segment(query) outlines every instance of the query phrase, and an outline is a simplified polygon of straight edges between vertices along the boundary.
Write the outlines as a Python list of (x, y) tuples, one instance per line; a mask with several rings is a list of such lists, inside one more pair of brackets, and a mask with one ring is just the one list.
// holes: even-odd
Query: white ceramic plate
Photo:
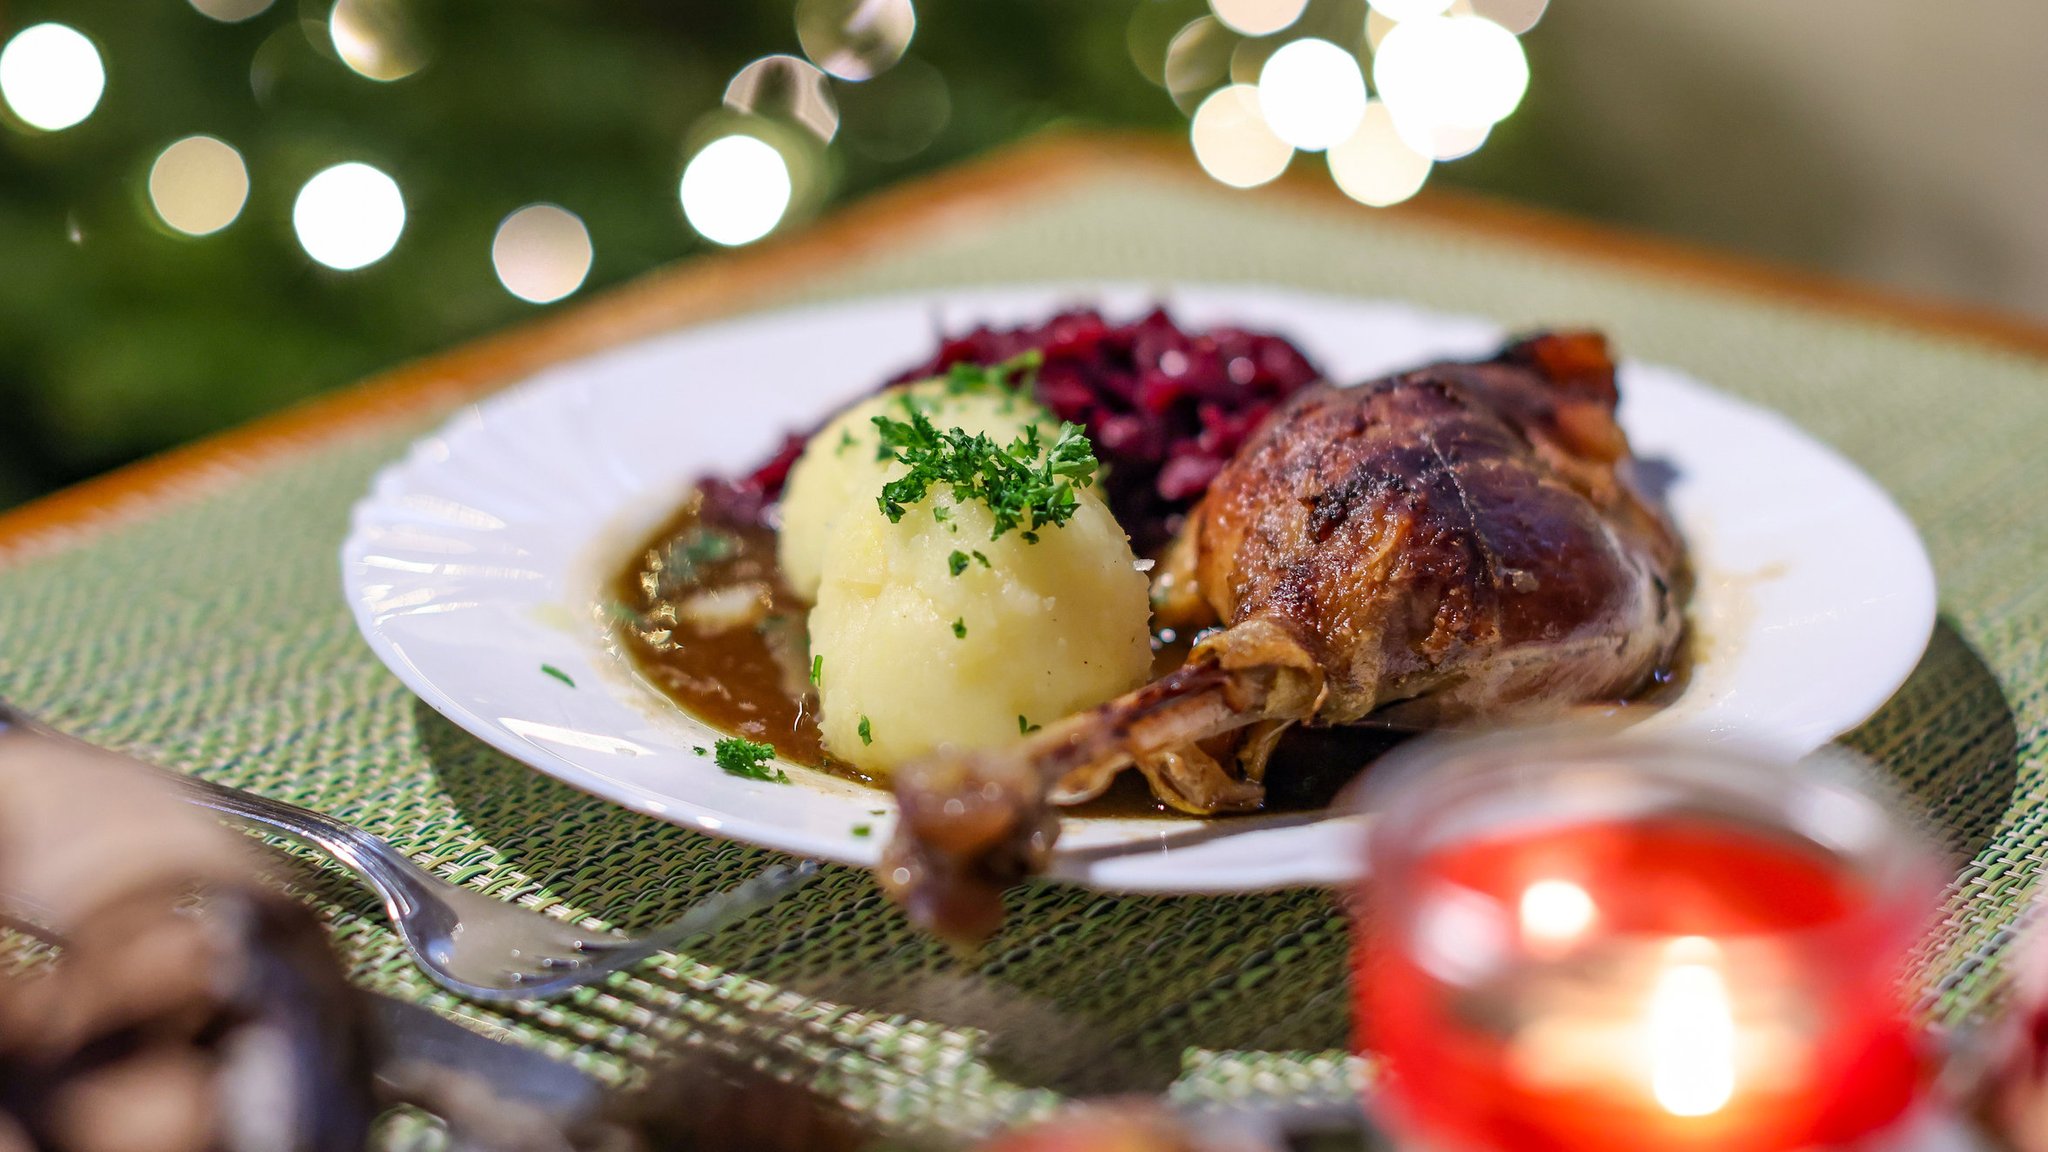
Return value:
[[(1126, 316), (1162, 298), (1187, 325), (1236, 324), (1285, 332), (1336, 379), (1353, 382), (1441, 357), (1485, 354), (1502, 336), (1493, 324), (1394, 304), (1244, 287), (1092, 286), (1003, 288), (866, 301), (778, 313), (667, 334), (554, 369), (467, 410), (383, 472), (358, 507), (341, 557), (347, 598), (369, 644), (412, 690), (461, 727), (541, 771), (615, 802), (709, 833), (846, 863), (871, 864), (889, 832), (888, 796), (792, 765), (787, 787), (730, 777), (691, 750), (718, 736), (644, 685), (609, 643), (596, 606), (604, 576), (672, 511), (695, 476), (745, 467), (795, 429), (931, 353), (936, 328), (1033, 320), (1080, 301)], [(1666, 368), (1631, 363), (1623, 369), (1623, 421), (1639, 453), (1677, 469), (1671, 499), (1703, 579), (1693, 616), (1706, 644), (1682, 697), (1645, 724), (1805, 752), (1854, 726), (1878, 708), (1913, 669), (1935, 619), (1933, 573), (1911, 525), (1880, 489), (1846, 461), (1772, 413), (1725, 396)], [(1054, 874), (1115, 890), (1219, 892), (1338, 881), (1352, 875), (1358, 850), (1352, 819), (1294, 814), (1206, 824), (1197, 820), (1069, 820)], [(573, 688), (542, 672), (543, 663), (569, 674)]]

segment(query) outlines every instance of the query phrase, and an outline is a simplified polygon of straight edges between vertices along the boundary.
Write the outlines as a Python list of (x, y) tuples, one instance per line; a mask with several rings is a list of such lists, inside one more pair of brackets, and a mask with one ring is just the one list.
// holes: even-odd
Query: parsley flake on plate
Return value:
[(775, 753), (773, 746), (735, 737), (727, 737), (716, 741), (714, 756), (717, 764), (726, 774), (765, 782), (783, 784), (790, 782), (785, 772), (771, 763)]
[(540, 670), (545, 674), (560, 681), (571, 688), (576, 688), (574, 680), (566, 673), (553, 665), (543, 663)]

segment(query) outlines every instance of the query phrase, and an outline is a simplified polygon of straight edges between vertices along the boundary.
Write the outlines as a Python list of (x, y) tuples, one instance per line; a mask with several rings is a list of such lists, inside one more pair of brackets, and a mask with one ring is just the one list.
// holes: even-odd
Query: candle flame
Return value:
[(1648, 1024), (1651, 1065), (1651, 1088), (1657, 1104), (1675, 1116), (1704, 1116), (1718, 1111), (1732, 1099), (1735, 1079), (1735, 1026), (1729, 994), (1723, 975), (1711, 959), (1716, 951), (1710, 942), (1697, 938), (1675, 941), (1671, 951), (1674, 962), (1658, 978), (1651, 995)]

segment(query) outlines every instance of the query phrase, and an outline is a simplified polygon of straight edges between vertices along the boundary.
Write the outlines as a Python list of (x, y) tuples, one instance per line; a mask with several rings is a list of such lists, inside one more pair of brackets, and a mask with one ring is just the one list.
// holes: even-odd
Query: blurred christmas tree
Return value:
[[(1062, 121), (1187, 131), (1189, 114), (1219, 90), (1254, 93), (1262, 64), (1302, 37), (1322, 37), (1321, 73), (1290, 74), (1300, 131), (1361, 122), (1372, 47), (1394, 24), (1359, 0), (198, 0), (16, 0), (0, 11), (0, 506), (533, 314), (537, 302), (573, 297), (722, 242), (742, 243), (884, 184)], [(1227, 183), (1258, 183), (1301, 157), (1267, 128), (1250, 95), (1243, 116), (1215, 119), (1204, 164)], [(1544, 0), (1380, 0), (1386, 7), (1471, 19), (1474, 4), (1540, 14)], [(1368, 174), (1363, 200), (1387, 194), (1386, 172)], [(752, 138), (711, 152), (706, 145), (736, 132)], [(1427, 172), (1429, 160), (1404, 154), (1402, 171)], [(684, 170), (702, 160), (696, 204)]]
[[(791, 4), (696, 0), (400, 0), (343, 4), (344, 28), (328, 0), (25, 0), (0, 9), (0, 40), (47, 20), (84, 32), (104, 62), (105, 94), (82, 123), (43, 132), (17, 118), (0, 132), (0, 505), (531, 314), (493, 273), (493, 236), (508, 213), (537, 201), (563, 206), (585, 223), (594, 255), (584, 292), (709, 246), (685, 221), (676, 192), (684, 161), (717, 122), (731, 77), (768, 53), (801, 54)], [(1172, 104), (1133, 69), (1123, 49), (1127, 4), (1066, 0), (1001, 5), (923, 0), (908, 55), (866, 83), (828, 82), (840, 123), (833, 146), (808, 149), (794, 212), (818, 207), (1067, 117), (1165, 126), (1178, 120)], [(403, 194), (403, 232), (388, 256), (358, 271), (333, 271), (310, 258), (293, 228), (294, 199), (314, 173), (343, 162), (364, 162), (390, 175)], [(238, 150), (248, 178), (247, 204), (225, 229), (194, 238), (167, 224), (151, 197), (151, 167), (171, 143), (200, 133)]]

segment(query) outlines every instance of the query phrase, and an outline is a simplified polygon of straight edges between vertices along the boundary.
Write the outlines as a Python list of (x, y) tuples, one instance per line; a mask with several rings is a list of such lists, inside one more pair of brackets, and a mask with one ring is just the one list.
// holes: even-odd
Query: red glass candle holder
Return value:
[(1901, 984), (1908, 952), (1930, 920), (1946, 870), (1923, 836), (1841, 762), (1791, 765), (1723, 750), (1631, 740), (1525, 736), (1417, 748), (1370, 789), (1369, 879), (1358, 892), (1356, 1003), (1360, 1045), (1383, 1060), (1381, 1104), (1391, 1125), (1417, 1147), (1453, 1152), (1741, 1149), (1746, 1152), (1862, 1146), (1906, 1117), (1930, 1080), (1929, 1049), (1907, 1015)]

